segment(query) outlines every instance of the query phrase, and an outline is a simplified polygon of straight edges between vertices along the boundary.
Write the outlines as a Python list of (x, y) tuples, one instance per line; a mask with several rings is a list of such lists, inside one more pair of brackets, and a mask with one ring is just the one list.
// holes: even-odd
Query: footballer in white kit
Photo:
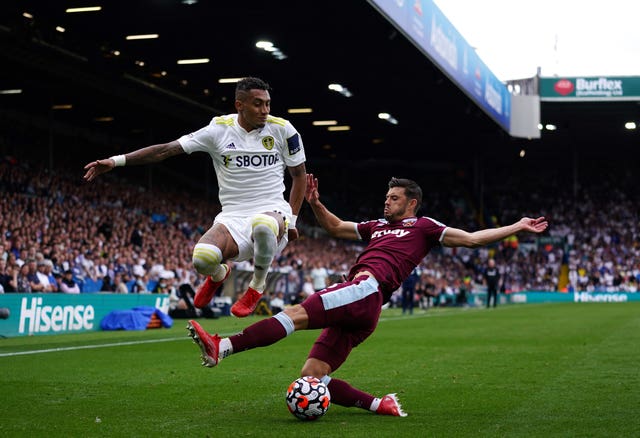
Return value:
[[(201, 308), (208, 306), (216, 292), (230, 274), (230, 268), (222, 261), (227, 260), (243, 261), (253, 258), (254, 272), (247, 291), (232, 306), (231, 311), (235, 316), (244, 317), (252, 313), (264, 290), (267, 273), (275, 255), (285, 247), (289, 239), (297, 238), (296, 219), (304, 198), (306, 183), (305, 153), (299, 133), (287, 120), (270, 115), (270, 86), (259, 78), (247, 77), (237, 83), (235, 93), (235, 107), (237, 113), (213, 118), (208, 126), (170, 142), (148, 146), (128, 153), (90, 162), (85, 167), (85, 180), (91, 181), (99, 175), (119, 166), (156, 163), (173, 156), (198, 151), (206, 152), (211, 156), (216, 173), (222, 210), (216, 217), (211, 228), (205, 232), (193, 249), (192, 262), (197, 272), (206, 276), (205, 282), (199, 287), (194, 298), (194, 306)], [(292, 177), (288, 200), (284, 197), (285, 185), (284, 178), (285, 168)]]
[(188, 154), (197, 151), (207, 152), (211, 156), (217, 177), (219, 188), (219, 197), (224, 213), (245, 215), (261, 212), (267, 209), (276, 209), (291, 216), (291, 207), (284, 199), (283, 194), (285, 190), (284, 177), (285, 167), (294, 167), (306, 161), (301, 137), (289, 121), (277, 117), (269, 116), (264, 127), (248, 132), (237, 123), (237, 113), (224, 116), (215, 117), (208, 126), (177, 140)]
[[(248, 132), (237, 123), (238, 113), (213, 118), (209, 125), (193, 133), (180, 137), (178, 141), (187, 154), (197, 151), (206, 152), (211, 156), (217, 177), (222, 212), (216, 217), (216, 221), (225, 224), (238, 244), (239, 254), (231, 259), (237, 261), (250, 260), (253, 256), (253, 245), (251, 241), (251, 223), (246, 219), (266, 211), (277, 211), (284, 215), (289, 223), (292, 217), (291, 205), (285, 201), (283, 194), (285, 190), (284, 173), (286, 167), (295, 167), (305, 162), (305, 155), (302, 141), (299, 134), (290, 122), (281, 118), (269, 116), (264, 127)], [(278, 250), (282, 250), (287, 243), (286, 236), (281, 240)]]

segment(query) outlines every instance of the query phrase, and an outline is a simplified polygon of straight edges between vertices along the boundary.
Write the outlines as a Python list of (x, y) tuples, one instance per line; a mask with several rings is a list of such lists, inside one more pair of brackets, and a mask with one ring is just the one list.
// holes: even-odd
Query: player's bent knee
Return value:
[(254, 236), (258, 233), (263, 234), (271, 232), (274, 236), (278, 236), (279, 232), (279, 225), (277, 220), (273, 217), (269, 215), (265, 214), (255, 214), (251, 219), (251, 224)]
[(208, 275), (214, 272), (222, 260), (222, 251), (215, 245), (199, 243), (195, 245), (192, 257), (192, 265), (197, 272), (204, 275)]

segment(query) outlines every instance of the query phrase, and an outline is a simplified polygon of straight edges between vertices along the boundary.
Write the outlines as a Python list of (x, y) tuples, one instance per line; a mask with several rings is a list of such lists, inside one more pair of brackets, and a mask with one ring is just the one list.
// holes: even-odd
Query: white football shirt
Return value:
[(223, 213), (242, 213), (246, 215), (273, 210), (278, 210), (291, 215), (291, 209), (283, 194), (285, 190), (284, 175), (285, 168), (300, 165), (306, 160), (302, 141), (300, 135), (289, 121), (269, 115), (265, 127), (248, 132), (237, 123), (237, 113), (213, 118), (208, 126), (190, 134), (180, 137), (178, 141), (186, 153), (190, 154), (195, 151), (207, 152), (212, 158), (219, 189), (219, 198)]

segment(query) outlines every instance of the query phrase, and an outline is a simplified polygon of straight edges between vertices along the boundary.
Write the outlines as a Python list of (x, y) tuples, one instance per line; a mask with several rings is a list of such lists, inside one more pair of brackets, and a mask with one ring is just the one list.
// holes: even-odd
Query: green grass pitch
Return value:
[[(360, 409), (332, 405), (324, 417), (314, 422), (301, 422), (288, 413), (284, 399), (286, 388), (297, 376), (317, 331), (299, 332), (270, 347), (257, 349), (231, 356), (214, 369), (201, 368), (198, 349), (187, 336), (185, 320), (174, 320), (174, 328), (132, 332), (97, 332), (69, 335), (0, 339), (0, 362), (2, 389), (0, 436), (85, 437), (223, 437), (250, 436), (305, 437), (640, 437), (640, 303), (608, 304), (584, 304), (505, 305), (496, 309), (431, 309), (403, 317), (397, 309), (384, 310), (377, 331), (351, 354), (350, 359), (333, 375), (377, 396), (396, 391), (409, 417), (381, 417)], [(242, 320), (225, 317), (215, 320), (200, 320), (205, 328), (228, 336), (259, 317)]]

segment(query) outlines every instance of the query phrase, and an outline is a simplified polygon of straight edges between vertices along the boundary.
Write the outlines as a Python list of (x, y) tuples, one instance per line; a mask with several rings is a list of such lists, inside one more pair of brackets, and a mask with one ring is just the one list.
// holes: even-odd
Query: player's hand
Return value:
[(314, 178), (313, 174), (307, 174), (306, 177), (307, 181), (306, 182), (305, 198), (308, 203), (314, 203), (319, 201), (318, 183), (318, 178)]
[(288, 241), (291, 242), (297, 239), (299, 236), (298, 230), (295, 228), (291, 228), (287, 230), (288, 236)]
[(99, 175), (107, 172), (111, 170), (115, 167), (115, 163), (113, 159), (109, 158), (105, 159), (93, 161), (87, 164), (84, 168), (86, 172), (83, 178), (87, 181), (91, 181)]
[(534, 233), (540, 233), (546, 230), (548, 226), (548, 222), (545, 217), (539, 217), (534, 219), (525, 217), (520, 220), (520, 223), (524, 226), (523, 231), (526, 231)]

